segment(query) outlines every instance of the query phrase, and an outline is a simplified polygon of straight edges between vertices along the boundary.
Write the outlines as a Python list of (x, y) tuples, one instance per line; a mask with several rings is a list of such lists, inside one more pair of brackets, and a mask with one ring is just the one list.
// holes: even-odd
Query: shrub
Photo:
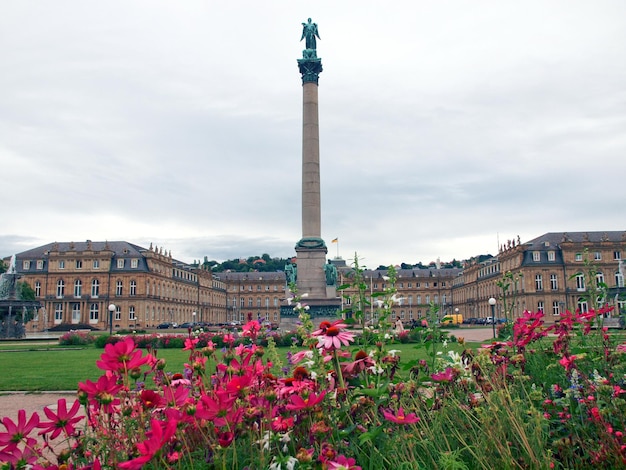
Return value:
[(79, 331), (71, 330), (59, 337), (59, 345), (88, 345), (93, 343), (96, 341), (96, 337), (92, 333), (88, 332)]

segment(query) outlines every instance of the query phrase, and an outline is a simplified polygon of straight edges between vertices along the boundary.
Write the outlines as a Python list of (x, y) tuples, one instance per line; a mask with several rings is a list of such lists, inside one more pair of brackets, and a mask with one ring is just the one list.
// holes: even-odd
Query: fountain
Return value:
[(33, 299), (23, 299), (17, 282), (19, 278), (15, 266), (16, 257), (13, 255), (6, 273), (0, 274), (0, 339), (13, 338), (21, 338), (25, 336), (25, 331), (24, 322), (28, 320), (29, 312), (35, 311), (41, 307), (40, 303)]

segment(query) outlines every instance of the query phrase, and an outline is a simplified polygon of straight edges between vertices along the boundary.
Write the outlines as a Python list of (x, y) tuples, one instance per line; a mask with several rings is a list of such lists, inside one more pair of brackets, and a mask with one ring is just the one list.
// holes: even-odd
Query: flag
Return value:
[(332, 240), (331, 243), (338, 243), (338, 238), (336, 238)]

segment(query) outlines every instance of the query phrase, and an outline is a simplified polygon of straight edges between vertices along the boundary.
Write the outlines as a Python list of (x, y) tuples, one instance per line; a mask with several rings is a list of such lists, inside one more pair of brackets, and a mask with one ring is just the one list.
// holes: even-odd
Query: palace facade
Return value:
[[(61, 324), (88, 325), (100, 329), (140, 328), (153, 327), (162, 322), (201, 322), (217, 324), (255, 320), (281, 324), (280, 308), (288, 295), (284, 272), (213, 273), (202, 264), (188, 264), (175, 259), (161, 248), (153, 247), (145, 248), (126, 242), (88, 242), (51, 243), (16, 255), (16, 271), (35, 291), (36, 298), (43, 306), (38, 315), (28, 326), (28, 331), (41, 331)], [(406, 323), (425, 317), (432, 304), (438, 307), (440, 317), (458, 312), (465, 318), (485, 318), (491, 316), (490, 298), (497, 299), (493, 314), (500, 319), (508, 309), (513, 320), (527, 310), (545, 312), (547, 322), (556, 321), (565, 309), (586, 311), (599, 305), (608, 304), (616, 308), (612, 315), (626, 314), (626, 295), (623, 257), (626, 252), (626, 231), (547, 233), (525, 243), (513, 239), (501, 247), (497, 255), (482, 261), (470, 261), (462, 268), (398, 269), (395, 287), (399, 301), (392, 306), (392, 321), (399, 319)], [(369, 302), (363, 309), (367, 321), (377, 321), (376, 295), (389, 287), (386, 270), (364, 270), (363, 277)], [(338, 284), (349, 284), (353, 273), (343, 260), (331, 260), (337, 267), (339, 274)], [(344, 308), (356, 300), (356, 290), (352, 287), (340, 291)], [(109, 323), (109, 308), (112, 304), (114, 309)]]

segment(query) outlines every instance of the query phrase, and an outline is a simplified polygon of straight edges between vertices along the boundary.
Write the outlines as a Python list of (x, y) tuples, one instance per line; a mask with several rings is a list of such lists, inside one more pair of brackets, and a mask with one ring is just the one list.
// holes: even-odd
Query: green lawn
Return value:
[[(49, 343), (43, 344), (37, 344), (13, 342), (9, 344), (0, 344), (0, 362), (2, 372), (0, 376), (0, 391), (41, 391), (76, 390), (78, 382), (88, 379), (94, 381), (102, 375), (102, 371), (96, 367), (96, 362), (104, 351), (93, 346), (75, 347), (64, 347)], [(156, 355), (167, 361), (166, 371), (175, 372), (182, 371), (184, 363), (188, 360), (189, 352), (178, 349), (159, 349)], [(414, 359), (427, 358), (424, 348), (417, 348), (415, 344), (394, 344), (389, 349), (401, 350), (399, 354), (403, 363)], [(459, 351), (461, 347), (455, 343), (449, 343), (443, 354), (452, 349)], [(286, 365), (287, 348), (278, 348)]]

